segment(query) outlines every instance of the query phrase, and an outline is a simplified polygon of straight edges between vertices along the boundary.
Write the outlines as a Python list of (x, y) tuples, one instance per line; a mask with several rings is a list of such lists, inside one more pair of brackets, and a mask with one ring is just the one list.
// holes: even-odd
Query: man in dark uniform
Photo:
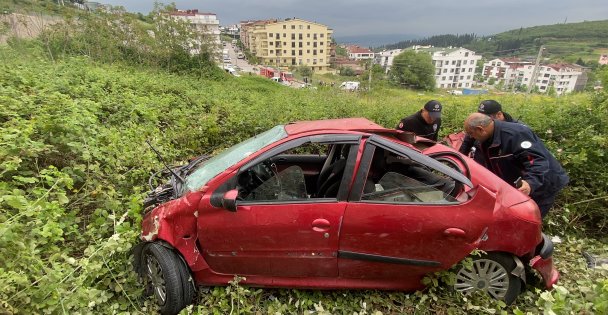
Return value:
[[(494, 100), (484, 100), (479, 104), (478, 109), (478, 113), (482, 113), (487, 115), (494, 119), (502, 121), (511, 122), (520, 122), (512, 118), (512, 116), (507, 113), (502, 111), (502, 107), (500, 103)], [(474, 160), (483, 165), (483, 158), (480, 157), (480, 155), (474, 155), (475, 152), (480, 149), (478, 144), (475, 139), (467, 135), (465, 135), (464, 139), (458, 151), (470, 157), (472, 152)]]
[[(541, 140), (534, 134), (530, 128), (522, 124), (504, 122), (480, 113), (474, 113), (467, 118), (464, 125), (465, 132), (481, 143), (481, 154), (484, 159), (486, 167), (505, 181), (514, 185), (518, 185), (518, 190), (531, 197), (537, 204), (543, 217), (547, 214), (555, 200), (557, 193), (567, 185), (569, 178), (557, 160), (547, 149)], [(516, 184), (520, 178), (522, 183)]]
[(441, 113), (442, 107), (441, 103), (435, 100), (428, 101), (421, 110), (410, 116), (403, 118), (397, 126), (396, 129), (415, 133), (418, 136), (424, 137), (437, 142), (438, 133), (441, 126)]

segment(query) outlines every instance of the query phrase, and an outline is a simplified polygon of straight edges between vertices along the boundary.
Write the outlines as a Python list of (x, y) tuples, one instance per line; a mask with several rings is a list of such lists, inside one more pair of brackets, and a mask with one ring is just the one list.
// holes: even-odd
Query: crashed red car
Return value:
[(277, 126), (257, 136), (238, 144), (211, 158), (201, 157), (168, 172), (169, 181), (149, 192), (142, 224), (141, 242), (134, 250), (135, 266), (150, 293), (154, 294), (162, 313), (174, 314), (192, 302), (197, 285), (226, 285), (237, 275), (246, 277), (241, 283), (255, 286), (328, 289), (346, 288), (363, 289), (416, 290), (424, 287), (420, 280), (427, 274), (448, 269), (465, 259), (477, 248), (486, 254), (473, 256), (473, 268), (459, 267), (455, 288), (464, 292), (483, 291), (510, 304), (519, 294), (527, 272), (539, 271), (548, 289), (557, 282), (559, 276), (552, 262), (553, 243), (541, 232), (541, 217), (537, 206), (531, 199), (467, 157), (448, 147), (395, 130), (385, 128), (363, 118), (331, 120), (306, 121)]

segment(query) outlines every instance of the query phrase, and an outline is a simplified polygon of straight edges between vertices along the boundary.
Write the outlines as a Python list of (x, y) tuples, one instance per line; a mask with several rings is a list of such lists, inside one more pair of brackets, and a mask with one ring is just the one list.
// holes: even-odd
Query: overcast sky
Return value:
[[(472, 0), (468, 1), (444, 0), (305, 0), (175, 0), (178, 9), (196, 9), (217, 14), (221, 25), (235, 24), (243, 20), (296, 17), (324, 24), (333, 29), (335, 36), (371, 35), (382, 34), (407, 34), (423, 36), (446, 34), (474, 33), (478, 35), (488, 35), (522, 27), (570, 22), (577, 22), (608, 19), (608, 0)], [(153, 8), (154, 1), (140, 0), (96, 0), (102, 3), (124, 6), (127, 11), (149, 13)], [(166, 4), (171, 1), (161, 1)]]

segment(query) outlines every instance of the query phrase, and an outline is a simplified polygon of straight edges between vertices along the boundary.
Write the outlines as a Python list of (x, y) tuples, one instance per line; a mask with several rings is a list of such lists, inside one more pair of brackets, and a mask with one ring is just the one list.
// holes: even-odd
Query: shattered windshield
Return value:
[(195, 191), (199, 189), (210, 180), (227, 169), (231, 166), (241, 161), (250, 155), (268, 145), (286, 137), (287, 134), (283, 125), (279, 125), (267, 131), (235, 145), (208, 160), (196, 168), (186, 179), (186, 186), (189, 191)]

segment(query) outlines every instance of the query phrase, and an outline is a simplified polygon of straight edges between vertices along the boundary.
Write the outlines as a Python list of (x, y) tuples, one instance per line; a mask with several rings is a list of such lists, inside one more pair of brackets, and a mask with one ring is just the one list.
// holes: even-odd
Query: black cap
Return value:
[(441, 117), (442, 106), (440, 102), (435, 100), (431, 100), (424, 105), (424, 109), (429, 113), (430, 117), (436, 119)]
[(485, 100), (480, 103), (478, 108), (478, 112), (481, 113), (488, 115), (493, 115), (502, 110), (501, 104), (494, 100)]

